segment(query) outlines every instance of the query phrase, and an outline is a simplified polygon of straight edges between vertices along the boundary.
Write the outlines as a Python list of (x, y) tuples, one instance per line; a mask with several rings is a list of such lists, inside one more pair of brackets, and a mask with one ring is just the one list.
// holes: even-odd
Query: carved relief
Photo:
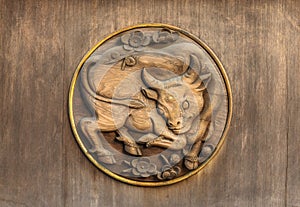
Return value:
[(162, 28), (151, 27), (135, 29), (120, 33), (98, 48), (89, 56), (81, 67), (76, 82), (75, 93), (73, 102), (75, 131), (78, 135), (79, 141), (87, 152), (98, 163), (100, 167), (108, 169), (116, 178), (120, 176), (142, 185), (140, 182), (151, 182), (158, 183), (176, 179), (185, 175), (190, 171), (197, 170), (213, 153), (223, 134), (228, 116), (228, 94), (225, 81), (206, 51), (179, 31), (175, 31), (166, 27)]

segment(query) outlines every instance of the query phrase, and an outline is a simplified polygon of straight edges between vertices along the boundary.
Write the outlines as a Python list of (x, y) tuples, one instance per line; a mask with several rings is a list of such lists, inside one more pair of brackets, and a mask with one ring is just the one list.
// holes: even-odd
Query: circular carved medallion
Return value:
[(79, 145), (88, 158), (100, 169), (109, 175), (121, 181), (131, 184), (145, 186), (157, 186), (171, 184), (182, 180), (196, 173), (206, 165), (219, 149), (223, 141), (228, 128), (231, 117), (231, 92), (227, 76), (220, 62), (212, 51), (204, 43), (194, 36), (174, 26), (159, 24), (147, 24), (124, 29), (107, 37), (96, 45), (83, 59), (77, 68), (72, 80), (69, 96), (69, 112), (72, 129)]

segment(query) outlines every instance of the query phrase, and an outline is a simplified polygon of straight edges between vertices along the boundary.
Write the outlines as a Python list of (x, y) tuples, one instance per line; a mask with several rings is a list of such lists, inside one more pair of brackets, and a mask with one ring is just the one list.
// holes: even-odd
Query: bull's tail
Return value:
[(80, 87), (81, 93), (82, 95), (85, 100), (85, 102), (89, 109), (92, 111), (94, 110), (95, 103), (101, 101), (99, 102), (104, 102), (114, 104), (124, 105), (125, 106), (136, 109), (145, 107), (145, 105), (142, 101), (134, 99), (126, 98), (128, 99), (115, 99), (109, 98), (99, 95), (95, 92), (96, 90), (92, 85), (88, 77), (89, 70), (96, 64), (96, 63), (95, 59), (98, 57), (93, 57), (95, 58), (89, 58), (92, 59), (85, 63), (85, 68), (82, 69), (80, 73), (80, 81), (81, 89)]

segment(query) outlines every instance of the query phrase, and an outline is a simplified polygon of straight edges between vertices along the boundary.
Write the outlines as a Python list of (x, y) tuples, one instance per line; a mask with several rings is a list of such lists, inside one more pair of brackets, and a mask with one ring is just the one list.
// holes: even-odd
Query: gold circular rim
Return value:
[[(215, 54), (204, 42), (194, 35), (190, 33), (175, 26), (159, 23), (150, 23), (148, 24), (142, 24), (136, 25), (119, 30), (109, 35), (105, 38), (99, 42), (86, 54), (77, 67), (73, 75), (69, 91), (69, 99), (68, 103), (69, 107), (69, 117), (71, 125), (72, 130), (76, 140), (79, 145), (81, 149), (88, 158), (97, 168), (101, 170), (105, 173), (113, 178), (125, 183), (138, 186), (144, 186), (148, 187), (163, 186), (173, 184), (179, 182), (188, 178), (196, 174), (206, 166), (216, 155), (219, 151), (224, 142), (226, 136), (228, 132), (232, 116), (232, 93), (228, 77), (223, 66), (220, 61)], [(97, 162), (88, 151), (81, 140), (76, 128), (75, 121), (73, 115), (73, 98), (75, 86), (79, 73), (82, 67), (85, 62), (91, 55), (94, 51), (104, 43), (116, 35), (133, 29), (142, 28), (146, 27), (150, 27), (159, 28), (159, 27), (171, 29), (175, 31), (179, 32), (185, 35), (193, 40), (206, 50), (206, 51), (212, 58), (218, 67), (225, 83), (226, 88), (228, 95), (228, 114), (226, 124), (222, 135), (212, 155), (203, 163), (196, 169), (180, 177), (176, 178), (172, 180), (159, 182), (144, 182), (132, 180), (118, 175), (110, 171)]]

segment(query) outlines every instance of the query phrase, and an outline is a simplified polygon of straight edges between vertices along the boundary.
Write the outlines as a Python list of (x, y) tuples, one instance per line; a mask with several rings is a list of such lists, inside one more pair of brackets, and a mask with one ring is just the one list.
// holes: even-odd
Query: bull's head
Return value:
[(158, 113), (165, 118), (167, 126), (171, 130), (176, 134), (180, 134), (185, 133), (189, 131), (195, 118), (199, 116), (204, 107), (204, 100), (203, 93), (205, 89), (205, 85), (198, 75), (192, 68), (200, 67), (198, 60), (195, 56), (191, 55), (190, 65), (184, 74), (170, 79), (162, 81), (157, 79), (148, 73), (146, 69), (143, 69), (142, 74), (142, 78), (144, 82), (149, 88), (147, 89), (143, 88), (142, 93), (148, 98), (156, 101)]

